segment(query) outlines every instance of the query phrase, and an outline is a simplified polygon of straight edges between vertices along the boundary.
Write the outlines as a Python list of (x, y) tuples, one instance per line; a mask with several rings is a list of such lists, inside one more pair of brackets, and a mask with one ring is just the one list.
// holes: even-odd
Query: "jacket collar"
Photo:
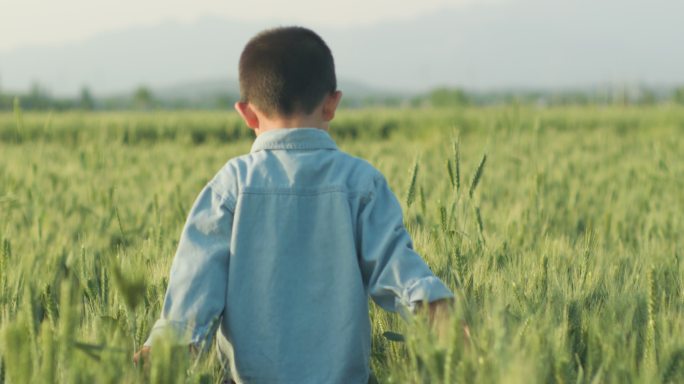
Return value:
[(251, 149), (251, 153), (261, 150), (286, 149), (337, 149), (337, 146), (330, 136), (327, 131), (316, 128), (284, 128), (280, 129), (276, 129), (264, 132), (257, 137), (254, 142)]

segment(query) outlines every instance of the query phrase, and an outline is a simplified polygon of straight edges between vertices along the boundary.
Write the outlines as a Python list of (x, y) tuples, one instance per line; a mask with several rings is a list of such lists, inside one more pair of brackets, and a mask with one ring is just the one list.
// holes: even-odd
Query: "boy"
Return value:
[(182, 341), (201, 349), (219, 328), (218, 349), (229, 357), (232, 373), (236, 382), (261, 383), (366, 383), (369, 377), (370, 331), (368, 296), (387, 311), (412, 310), (423, 302), (430, 302), (430, 313), (445, 308), (454, 296), (413, 250), (411, 240), (403, 225), (401, 208), (383, 176), (368, 163), (339, 151), (327, 131), (342, 95), (337, 89), (332, 53), (322, 39), (312, 31), (294, 26), (263, 31), (248, 42), (239, 60), (240, 101), (234, 107), (257, 137), (249, 154), (230, 160), (200, 193), (185, 224), (172, 267), (161, 316), (135, 360), (147, 355), (154, 336), (169, 329), (187, 337)]

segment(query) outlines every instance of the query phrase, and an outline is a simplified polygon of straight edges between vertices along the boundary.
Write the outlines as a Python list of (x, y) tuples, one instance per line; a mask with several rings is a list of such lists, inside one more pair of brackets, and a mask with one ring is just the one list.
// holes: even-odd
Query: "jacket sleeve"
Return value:
[(378, 305), (389, 311), (399, 311), (406, 309), (413, 311), (416, 303), (424, 301), (431, 302), (445, 298), (453, 298), (452, 292), (436, 277), (418, 254), (414, 251), (411, 239), (403, 223), (401, 207), (382, 174), (375, 177), (373, 189), (359, 213), (359, 241), (360, 261), (363, 278), (369, 294)]
[(229, 249), (233, 218), (232, 206), (227, 199), (216, 193), (210, 183), (202, 191), (194, 203), (184, 227), (171, 268), (170, 276), (160, 319), (155, 323), (145, 345), (151, 345), (156, 336), (171, 333), (176, 335), (183, 344), (192, 344), (199, 348), (209, 345), (224, 309), (229, 263)]

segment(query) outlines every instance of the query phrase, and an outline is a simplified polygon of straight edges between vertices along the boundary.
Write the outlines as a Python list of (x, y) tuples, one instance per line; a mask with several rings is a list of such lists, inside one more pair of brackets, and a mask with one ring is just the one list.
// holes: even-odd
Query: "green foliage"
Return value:
[(144, 86), (139, 86), (135, 91), (133, 95), (133, 101), (136, 108), (141, 109), (148, 109), (153, 107), (155, 102), (154, 97), (152, 92), (149, 88)]
[(453, 154), (454, 158), (453, 162), (454, 166), (454, 183), (452, 183), (456, 188), (456, 193), (460, 193), (461, 183), (460, 160), (460, 140), (453, 142)]
[(432, 107), (455, 107), (464, 106), (469, 104), (469, 99), (467, 94), (463, 90), (450, 88), (437, 88), (429, 93), (427, 99)]
[(410, 208), (415, 199), (417, 178), (419, 169), (419, 161), (416, 159), (412, 168), (411, 176), (406, 199), (406, 207)]
[(84, 86), (81, 90), (80, 94), (79, 103), (78, 103), (80, 108), (84, 110), (90, 110), (94, 109), (95, 105), (95, 100), (89, 88)]
[(486, 153), (482, 158), (471, 180), (471, 184), (469, 190), (469, 196), (472, 198), (475, 191), (479, 183), (482, 176), (487, 158)]
[[(372, 305), (370, 311), (373, 326), (371, 366), (380, 383), (603, 382), (679, 383), (684, 377), (684, 267), (682, 261), (684, 154), (684, 108), (671, 107), (527, 109), (522, 107), (403, 110), (343, 111), (330, 128), (342, 149), (367, 159), (381, 170), (401, 200), (416, 250), (458, 296), (447, 335), (438, 338), (420, 317), (409, 323)], [(213, 352), (199, 357), (169, 342), (155, 351), (149, 373), (131, 365), (132, 352), (141, 345), (159, 314), (177, 241), (188, 210), (198, 191), (229, 158), (250, 151), (252, 133), (232, 114), (209, 112), (88, 113), (80, 112), (46, 114), (22, 111), (23, 102), (13, 111), (0, 116), (0, 383), (34, 382), (219, 382), (223, 374)], [(464, 337), (463, 323), (469, 325), (470, 339)], [(418, 154), (420, 163), (406, 155)]]
[(675, 88), (673, 98), (674, 102), (680, 104), (680, 105), (684, 105), (684, 86)]

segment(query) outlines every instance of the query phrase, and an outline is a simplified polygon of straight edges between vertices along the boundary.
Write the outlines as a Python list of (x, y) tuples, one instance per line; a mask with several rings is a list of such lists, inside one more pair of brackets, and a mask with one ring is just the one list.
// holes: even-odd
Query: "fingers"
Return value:
[(139, 351), (134, 354), (133, 358), (133, 362), (136, 366), (142, 361), (143, 365), (147, 362), (150, 351), (150, 347), (148, 346), (143, 346)]

